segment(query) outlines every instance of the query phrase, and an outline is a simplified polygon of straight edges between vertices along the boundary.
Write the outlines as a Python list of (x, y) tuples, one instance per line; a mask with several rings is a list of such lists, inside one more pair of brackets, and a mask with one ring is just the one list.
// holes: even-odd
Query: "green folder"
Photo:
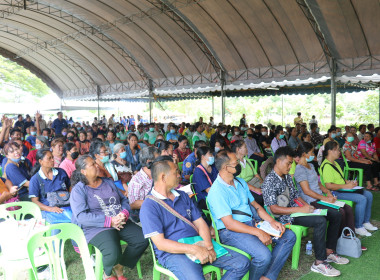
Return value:
[[(228, 254), (228, 251), (223, 247), (219, 244), (212, 240), (212, 242), (217, 259), (218, 258), (227, 254)], [(178, 242), (192, 245), (200, 241), (204, 241), (203, 240), (200, 236), (193, 236), (195, 237), (191, 237), (183, 238), (179, 239)], [(200, 262), (197, 258), (194, 262), (200, 264)]]
[(308, 216), (326, 216), (327, 214), (327, 209), (317, 209), (315, 210), (320, 210), (320, 213), (294, 213), (289, 216), (293, 218), (299, 217)]
[[(334, 204), (323, 201), (319, 201), (316, 203), (323, 205), (336, 209), (338, 209), (338, 211), (341, 207), (337, 205), (334, 205)], [(343, 203), (343, 205), (342, 208), (344, 205)]]

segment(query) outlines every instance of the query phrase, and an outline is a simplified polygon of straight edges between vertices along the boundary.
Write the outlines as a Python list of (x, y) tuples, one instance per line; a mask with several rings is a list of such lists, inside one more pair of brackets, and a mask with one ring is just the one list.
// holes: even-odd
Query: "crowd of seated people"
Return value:
[[(87, 241), (102, 252), (105, 280), (123, 280), (123, 266), (133, 268), (148, 245), (146, 238), (150, 238), (159, 263), (170, 270), (180, 279), (203, 279), (202, 264), (208, 263), (227, 270), (222, 279), (241, 279), (248, 271), (251, 279), (276, 279), (296, 242), (294, 233), (284, 228), (285, 223), (312, 227), (315, 258), (310, 270), (328, 276), (339, 276), (340, 272), (328, 263), (347, 264), (349, 260), (336, 254), (337, 240), (344, 227), (350, 227), (357, 235), (368, 236), (377, 229), (370, 221), (373, 199), (372, 192), (379, 191), (380, 153), (380, 127), (361, 125), (357, 136), (355, 127), (346, 126), (344, 135), (339, 127), (331, 126), (325, 135), (320, 134), (318, 123), (310, 122), (310, 132), (299, 114), (292, 126), (248, 124), (244, 114), (238, 126), (203, 122), (203, 117), (194, 123), (168, 124), (165, 130), (161, 123), (139, 124), (132, 120), (119, 122), (104, 118), (91, 124), (67, 121), (59, 111), (55, 120), (47, 124), (38, 112), (35, 116), (35, 122), (28, 116), (19, 115), (15, 123), (3, 116), (0, 136), (2, 177), (0, 181), (0, 203), (19, 201), (31, 201), (37, 204), (48, 222), (73, 222), (83, 229)], [(218, 230), (221, 243), (241, 249), (253, 258), (249, 259), (229, 249), (228, 255), (217, 258), (211, 240), (212, 230)], [(343, 192), (357, 186), (358, 178), (346, 179), (345, 164), (351, 168), (363, 169), (364, 190), (360, 192)], [(275, 239), (255, 226), (254, 220), (265, 220), (274, 228), (282, 231), (282, 237)], [(334, 203), (337, 199), (354, 201), (355, 211), (347, 203), (339, 211), (317, 202)], [(198, 235), (203, 238), (205, 246), (177, 243), (179, 239)], [(316, 208), (327, 209), (327, 216), (308, 216), (292, 217), (292, 213), (309, 213)], [(267, 160), (273, 162), (273, 169), (267, 171), (265, 179), (260, 176), (260, 167)], [(194, 197), (178, 189), (191, 183)], [(212, 228), (210, 217), (202, 216), (202, 210), (209, 210), (216, 227)], [(195, 255), (200, 264), (189, 261), (185, 254)], [(120, 240), (128, 242), (127, 250), (121, 251)], [(271, 252), (266, 246), (276, 244)], [(319, 151), (319, 163), (316, 155)]]

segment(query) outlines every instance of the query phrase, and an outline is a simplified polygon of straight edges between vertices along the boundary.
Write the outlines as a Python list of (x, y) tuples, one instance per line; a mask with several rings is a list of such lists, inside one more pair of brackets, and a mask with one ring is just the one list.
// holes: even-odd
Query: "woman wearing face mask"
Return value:
[(264, 205), (263, 200), (261, 188), (263, 181), (259, 174), (256, 173), (253, 163), (247, 158), (248, 152), (247, 147), (244, 141), (234, 141), (231, 145), (232, 152), (235, 153), (237, 158), (239, 162), (240, 167), (236, 176), (243, 179), (247, 183), (249, 188), (251, 192), (258, 204), (262, 206)]
[(75, 139), (75, 132), (71, 131), (70, 130), (67, 134), (66, 140), (68, 141), (66, 142), (74, 143), (74, 145), (77, 141)]
[(63, 160), (59, 166), (59, 168), (61, 168), (66, 171), (68, 177), (71, 178), (71, 176), (73, 172), (75, 169), (75, 162), (79, 155), (78, 149), (76, 145), (73, 143), (69, 142), (64, 145), (64, 155), (65, 159)]
[(62, 138), (57, 138), (52, 141), (51, 146), (52, 153), (54, 157), (54, 167), (58, 167), (62, 161), (63, 159), (63, 152), (64, 142)]
[(99, 177), (110, 178), (111, 178), (115, 181), (119, 181), (117, 175), (113, 166), (110, 162), (110, 154), (108, 149), (105, 145), (101, 140), (94, 140), (91, 144), (89, 153), (94, 160), (97, 167), (99, 171)]
[(260, 168), (261, 164), (266, 160), (266, 156), (262, 153), (254, 137), (254, 133), (252, 129), (250, 127), (247, 131), (247, 138), (244, 139), (246, 145), (248, 150), (248, 157), (257, 161), (258, 163), (258, 168)]
[(314, 146), (310, 143), (302, 142), (297, 149), (297, 153), (300, 158), (295, 170), (294, 177), (301, 195), (301, 198), (316, 208), (323, 209), (329, 209), (327, 219), (331, 216), (335, 219), (335, 216), (341, 215), (341, 223), (339, 233), (343, 230), (344, 227), (350, 227), (354, 232), (354, 219), (353, 210), (349, 205), (345, 204), (345, 206), (336, 211), (336, 209), (318, 203), (318, 201), (331, 203), (335, 203), (337, 199), (330, 190), (324, 187), (319, 181), (317, 172), (315, 170), (312, 164), (314, 157)]
[(223, 137), (218, 136), (217, 138), (216, 136), (215, 145), (215, 149), (214, 147), (215, 154), (219, 152), (221, 150), (229, 149), (229, 148), (226, 142), (225, 143), (225, 138)]
[[(352, 133), (348, 132), (346, 136), (346, 141), (343, 147), (343, 152), (347, 160), (349, 167), (354, 168), (359, 168), (363, 169), (364, 180), (366, 183), (366, 187), (368, 190), (377, 191), (379, 190), (378, 185), (379, 184), (378, 175), (379, 171), (377, 169), (378, 167), (371, 160), (361, 157), (358, 152), (357, 147), (353, 145), (354, 138)], [(372, 185), (372, 178), (374, 181), (375, 186)]]
[(38, 150), (42, 148), (48, 148), (48, 140), (43, 136), (37, 136), (36, 139), (36, 146), (35, 144), (36, 149), (29, 152), (27, 159), (31, 162), (32, 166), (34, 166), (36, 162), (36, 155)]
[(336, 135), (337, 137), (336, 130), (335, 128), (330, 128), (328, 131), (328, 137), (323, 141), (323, 145), (324, 145), (328, 142), (333, 141), (337, 143), (338, 144), (339, 144), (335, 139)]
[(196, 167), (194, 170), (193, 177), (194, 189), (197, 195), (198, 203), (198, 207), (202, 209), (207, 209), (206, 201), (207, 194), (216, 178), (217, 178), (218, 172), (214, 164), (214, 157), (212, 153), (210, 148), (206, 146), (197, 148), (197, 156)]
[(173, 143), (173, 144), (178, 142), (178, 137), (179, 137), (176, 131), (177, 128), (176, 125), (171, 125), (169, 133), (166, 136), (166, 141), (168, 141), (172, 143)]
[(126, 147), (126, 160), (130, 165), (133, 173), (137, 173), (141, 168), (141, 165), (139, 159), (139, 154), (140, 150), (138, 146), (138, 140), (137, 136), (133, 133), (128, 134), (128, 144)]
[(276, 129), (274, 133), (274, 137), (271, 143), (271, 148), (274, 154), (279, 147), (284, 147), (288, 145), (284, 139), (285, 135), (282, 129)]
[(191, 154), (191, 150), (188, 147), (188, 140), (185, 136), (181, 135), (178, 139), (178, 147), (174, 150), (173, 154), (174, 154), (177, 156), (178, 160), (178, 162), (183, 162), (186, 157)]
[[(132, 177), (132, 171), (130, 167), (128, 162), (126, 160), (127, 153), (125, 148), (125, 144), (119, 143), (114, 146), (113, 151), (113, 155), (112, 157), (113, 159), (111, 163), (113, 166), (121, 183), (123, 188), (122, 190), (123, 194), (127, 195), (128, 189), (128, 185), (127, 185), (130, 181)], [(117, 183), (115, 184), (119, 187)]]
[[(85, 154), (89, 152), (90, 142), (91, 141), (87, 140), (88, 135), (86, 131), (82, 130), (79, 134), (79, 141), (76, 142), (76, 145), (80, 154), (81, 155)], [(89, 135), (90, 133), (92, 137), (92, 135), (90, 132)]]
[(30, 201), (28, 192), (30, 177), (29, 173), (31, 168), (31, 164), (29, 160), (22, 162), (21, 159), (21, 145), (12, 140), (6, 144), (3, 150), (6, 157), (2, 163), (2, 169), (3, 175), (2, 177), (11, 181), (14, 186), (15, 184), (18, 188), (18, 193), (20, 201)]
[(325, 159), (321, 166), (321, 171), (326, 188), (333, 191), (333, 195), (336, 195), (338, 199), (349, 200), (355, 202), (355, 233), (359, 235), (368, 236), (373, 235), (367, 231), (370, 230), (378, 230), (370, 222), (373, 198), (372, 193), (364, 189), (363, 193), (339, 191), (341, 189), (352, 189), (357, 186), (357, 182), (345, 180), (342, 169), (340, 167), (335, 161), (339, 158), (340, 154), (339, 145), (335, 142), (331, 141), (326, 143), (323, 155)]
[(243, 138), (240, 134), (241, 131), (240, 131), (239, 127), (234, 127), (233, 132), (234, 133), (232, 137), (231, 136), (231, 141), (243, 140)]

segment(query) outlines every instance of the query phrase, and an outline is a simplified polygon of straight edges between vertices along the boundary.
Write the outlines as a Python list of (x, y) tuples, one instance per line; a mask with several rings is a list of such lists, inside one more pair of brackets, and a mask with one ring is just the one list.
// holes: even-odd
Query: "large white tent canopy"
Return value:
[(378, 0), (151, 0), (83, 0), (79, 1), (47, 0), (0, 0), (0, 54), (9, 58), (28, 68), (48, 84), (61, 99), (79, 99), (107, 97), (139, 98), (145, 96), (198, 93), (212, 91), (234, 90), (313, 84), (321, 80), (331, 80), (333, 95), (336, 82), (351, 83), (379, 83), (380, 66), (380, 5)]

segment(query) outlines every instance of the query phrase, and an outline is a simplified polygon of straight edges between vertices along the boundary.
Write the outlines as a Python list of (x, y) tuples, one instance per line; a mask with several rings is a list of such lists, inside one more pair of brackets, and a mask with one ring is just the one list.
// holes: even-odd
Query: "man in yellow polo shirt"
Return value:
[(301, 116), (301, 112), (299, 112), (298, 111), (297, 116), (294, 120), (294, 125), (298, 124), (296, 123), (303, 124), (303, 120)]

